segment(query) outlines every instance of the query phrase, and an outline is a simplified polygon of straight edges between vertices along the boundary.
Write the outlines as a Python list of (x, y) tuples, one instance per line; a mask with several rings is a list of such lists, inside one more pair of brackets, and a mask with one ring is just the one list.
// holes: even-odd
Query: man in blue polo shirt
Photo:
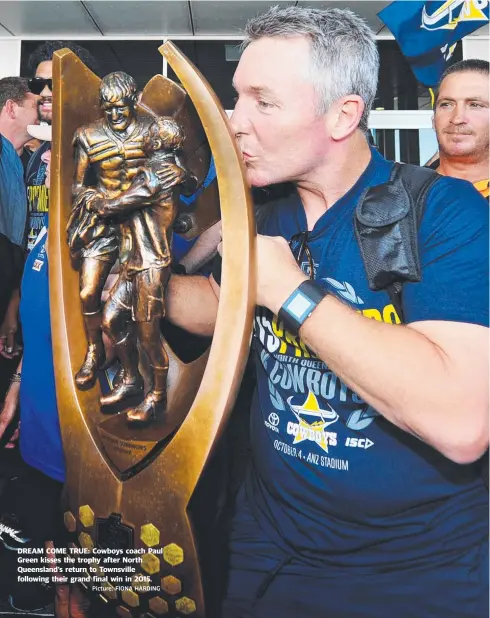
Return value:
[[(418, 236), (422, 281), (403, 285), (403, 325), (386, 291), (371, 291), (354, 231), (354, 209), (367, 188), (387, 182), (393, 165), (371, 149), (365, 138), (368, 116), (377, 89), (378, 55), (371, 29), (352, 12), (333, 9), (323, 11), (298, 7), (272, 10), (247, 24), (246, 46), (233, 79), (238, 98), (231, 122), (241, 149), (250, 184), (263, 189), (258, 217), (256, 310), (253, 342), (258, 383), (251, 411), (252, 465), (238, 500), (231, 530), (228, 589), (223, 611), (226, 618), (310, 617), (315, 618), (419, 618), (423, 617), (480, 618), (488, 615), (488, 493), (482, 478), (480, 459), (488, 447), (488, 204), (468, 182), (439, 177), (429, 191)], [(172, 277), (169, 284), (168, 319), (194, 332), (211, 334), (216, 320), (219, 288), (213, 276), (209, 280)], [(211, 326), (203, 333), (194, 316)]]
[[(24, 346), (22, 358), (17, 372), (14, 376), (0, 418), (0, 436), (12, 420), (19, 405), (21, 414), (20, 449), (22, 458), (29, 465), (10, 488), (8, 501), (11, 512), (15, 514), (24, 536), (28, 538), (35, 547), (42, 547), (48, 542), (59, 544), (66, 542), (60, 502), (65, 476), (65, 465), (57, 407), (50, 318), (48, 260), (47, 247), (47, 225), (41, 229), (25, 264), (21, 288), (20, 318), (23, 330)], [(56, 615), (60, 618), (83, 618), (86, 609), (84, 596), (78, 586), (56, 586)], [(41, 606), (34, 605), (42, 599), (47, 603), (50, 597), (41, 590), (27, 590), (25, 583), (14, 587), (11, 602), (14, 608), (25, 610)]]

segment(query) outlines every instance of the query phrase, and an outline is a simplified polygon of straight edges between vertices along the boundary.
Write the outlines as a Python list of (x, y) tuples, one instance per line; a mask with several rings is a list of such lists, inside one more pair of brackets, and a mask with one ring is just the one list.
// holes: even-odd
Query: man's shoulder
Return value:
[(2, 141), (2, 150), (5, 155), (11, 156), (15, 155), (18, 157), (17, 153), (13, 145), (12, 144), (6, 137), (2, 135), (1, 137)]
[(22, 161), (20, 157), (11, 142), (4, 136), (2, 136), (2, 155), (0, 159), (1, 168), (6, 171), (6, 179), (10, 174), (11, 170), (15, 170), (17, 176), (23, 177), (24, 171)]
[(461, 179), (448, 176), (443, 176), (438, 174), (439, 179), (429, 191), (427, 197), (428, 205), (437, 204), (441, 207), (454, 208), (462, 211), (468, 214), (470, 209), (475, 209), (478, 211), (483, 211), (488, 210), (488, 205), (485, 200), (471, 182)]
[(454, 246), (472, 245), (476, 242), (475, 238), (483, 238), (488, 236), (489, 219), (489, 210), (488, 203), (469, 181), (445, 176), (440, 176), (439, 181), (431, 186), (428, 192), (420, 232), (423, 245), (449, 242), (450, 238)]

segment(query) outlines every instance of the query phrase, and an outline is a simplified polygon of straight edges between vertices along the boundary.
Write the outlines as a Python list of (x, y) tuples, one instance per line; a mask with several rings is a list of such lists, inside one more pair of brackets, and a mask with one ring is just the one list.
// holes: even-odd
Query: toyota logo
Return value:
[(275, 427), (279, 424), (279, 417), (277, 413), (274, 412), (269, 415), (268, 420), (271, 425)]

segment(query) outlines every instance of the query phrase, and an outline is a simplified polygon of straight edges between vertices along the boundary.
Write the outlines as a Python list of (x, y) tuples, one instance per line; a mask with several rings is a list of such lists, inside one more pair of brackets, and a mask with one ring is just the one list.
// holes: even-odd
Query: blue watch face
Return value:
[(293, 294), (284, 306), (283, 309), (296, 321), (301, 324), (308, 316), (316, 305), (316, 303), (298, 289)]

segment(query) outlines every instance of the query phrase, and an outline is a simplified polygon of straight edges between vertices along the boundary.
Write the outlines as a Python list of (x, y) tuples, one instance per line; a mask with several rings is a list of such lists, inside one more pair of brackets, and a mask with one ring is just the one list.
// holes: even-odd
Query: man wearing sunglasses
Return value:
[[(50, 125), (52, 120), (52, 60), (54, 52), (67, 47), (74, 53), (92, 70), (96, 72), (96, 61), (86, 49), (69, 41), (48, 41), (37, 47), (29, 57), (28, 66), (32, 76), (28, 81), (29, 88), (32, 93), (39, 96), (38, 107), (39, 120)], [(26, 181), (29, 213), (28, 236), (28, 250), (31, 250), (35, 243), (38, 235), (44, 226), (44, 218), (49, 209), (49, 190), (46, 184), (47, 157), (46, 153), (51, 149), (50, 141), (44, 141), (36, 152), (32, 154), (26, 168)]]
[[(377, 87), (379, 59), (372, 29), (350, 10), (276, 7), (247, 23), (244, 49), (234, 76), (237, 101), (231, 120), (251, 186), (264, 189), (257, 243), (257, 288), (253, 343), (257, 382), (251, 409), (251, 466), (236, 505), (230, 533), (228, 589), (223, 618), (361, 618), (479, 618), (488, 615), (488, 492), (482, 477), (480, 459), (488, 447), (488, 204), (475, 188), (462, 180), (432, 174), (418, 235), (422, 281), (403, 284), (402, 311), (398, 313), (387, 291), (371, 289), (354, 228), (356, 209), (364, 195), (388, 191), (395, 166), (368, 145), (365, 135)], [(216, 279), (172, 276), (168, 285), (168, 318), (198, 334), (212, 334), (217, 314), (219, 291)], [(373, 197), (369, 203), (375, 212), (381, 201)], [(426, 171), (406, 167), (419, 177)]]

